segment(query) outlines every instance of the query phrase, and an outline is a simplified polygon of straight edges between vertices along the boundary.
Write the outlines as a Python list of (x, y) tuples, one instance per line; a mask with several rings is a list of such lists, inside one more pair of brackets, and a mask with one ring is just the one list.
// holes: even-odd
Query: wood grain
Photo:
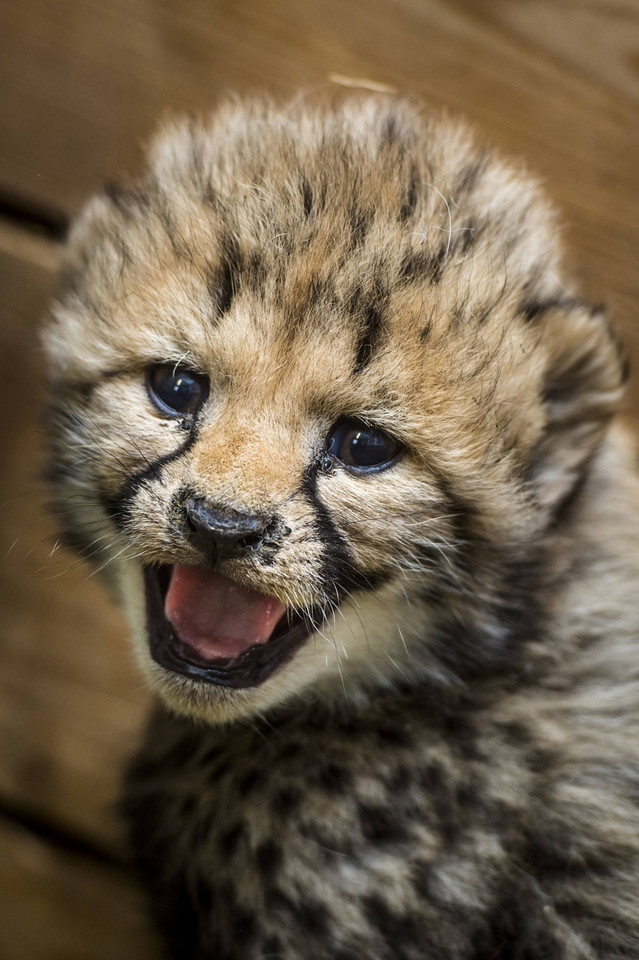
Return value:
[[(0, 409), (11, 412), (0, 419), (0, 442), (3, 453), (3, 468), (0, 472), (0, 557), (0, 606), (4, 615), (0, 631), (0, 744), (0, 796), (59, 822), (112, 848), (118, 831), (113, 810), (122, 765), (133, 746), (148, 701), (128, 646), (125, 625), (90, 570), (64, 549), (56, 549), (56, 528), (49, 517), (43, 479), (43, 437), (40, 423), (44, 377), (43, 359), (37, 345), (37, 326), (55, 286), (51, 267), (57, 258), (52, 245), (5, 228), (0, 233)], [(20, 251), (20, 255), (1, 252), (9, 247)]]
[(0, 817), (0, 898), (1, 908), (0, 957), (4, 960), (147, 960), (160, 957), (160, 950), (146, 924), (137, 886), (123, 869), (108, 867), (79, 855), (63, 851)]

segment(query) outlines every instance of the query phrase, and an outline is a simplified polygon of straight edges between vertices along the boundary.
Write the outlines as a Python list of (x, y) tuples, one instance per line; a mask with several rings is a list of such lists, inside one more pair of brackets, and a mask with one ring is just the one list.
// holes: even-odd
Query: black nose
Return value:
[(255, 551), (261, 546), (269, 521), (262, 516), (251, 515), (227, 508), (222, 508), (201, 499), (191, 498), (185, 504), (186, 522), (192, 543), (213, 561), (242, 556)]

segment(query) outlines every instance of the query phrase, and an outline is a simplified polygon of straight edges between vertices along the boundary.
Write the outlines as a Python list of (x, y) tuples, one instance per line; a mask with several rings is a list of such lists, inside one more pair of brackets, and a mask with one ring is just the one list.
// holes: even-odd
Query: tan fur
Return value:
[[(112, 577), (127, 611), (141, 668), (170, 709), (228, 728), (202, 728), (188, 780), (199, 810), (216, 810), (210, 844), (228, 823), (246, 758), (258, 749), (250, 722), (261, 717), (308, 743), (307, 767), (314, 770), (317, 750), (351, 771), (352, 795), (316, 810), (313, 777), (280, 769), (273, 748), (269, 792), (282, 780), (304, 791), (303, 816), (278, 837), (288, 854), (280, 885), (291, 903), (311, 886), (333, 918), (330, 933), (310, 934), (298, 914), (279, 924), (265, 905), (260, 923), (288, 957), (639, 957), (639, 675), (636, 599), (639, 576), (637, 485), (621, 445), (606, 434), (622, 391), (624, 372), (618, 345), (604, 317), (565, 287), (554, 217), (535, 183), (521, 168), (488, 152), (458, 123), (382, 95), (341, 99), (329, 107), (228, 103), (208, 123), (179, 123), (160, 134), (140, 184), (94, 198), (73, 228), (67, 253), (67, 286), (46, 336), (52, 374), (52, 440), (56, 496), (70, 536)], [(322, 610), (326, 617), (292, 658), (258, 686), (235, 690), (177, 675), (152, 660), (147, 642), (142, 565), (204, 563), (180, 524), (185, 489), (234, 511), (273, 514), (288, 531), (269, 565), (252, 556), (221, 561), (221, 572), (303, 613)], [(294, 824), (325, 821), (331, 844), (347, 849), (354, 804), (392, 804), (386, 785), (401, 753), (401, 769), (441, 768), (437, 784), (409, 779), (413, 852), (396, 843), (382, 850), (376, 840), (325, 871), (308, 866), (308, 846)], [(150, 735), (146, 756), (158, 756), (157, 776), (139, 775), (133, 796), (163, 797), (168, 856), (192, 879), (194, 857), (215, 888), (216, 854), (202, 859), (179, 829), (169, 745), (196, 737), (190, 722), (164, 716)], [(397, 463), (367, 476), (323, 465), (327, 435), (349, 416), (387, 432), (403, 445)], [(145, 369), (161, 362), (207, 374), (212, 391), (180, 456), (190, 425), (162, 416), (146, 395)], [(249, 851), (229, 880), (258, 914), (266, 890), (250, 858), (279, 826), (246, 800)], [(412, 749), (367, 761), (340, 745), (347, 714), (367, 744), (384, 717), (412, 731)], [(447, 852), (438, 804), (445, 803), (442, 781), (477, 792), (477, 809), (456, 852)], [(175, 956), (258, 957), (260, 949), (211, 932), (207, 911), (193, 908), (203, 924), (199, 947)], [(411, 916), (396, 947), (365, 910), (365, 896), (383, 899), (394, 916)], [(237, 742), (237, 773), (225, 773), (215, 794), (206, 775), (205, 742), (230, 755)], [(331, 554), (343, 546), (360, 581), (356, 588), (326, 577)], [(416, 857), (435, 885), (426, 900), (415, 886)], [(124, 498), (128, 483), (165, 456), (166, 462)], [(314, 710), (325, 716), (326, 742), (310, 721)], [(470, 729), (476, 753), (463, 754)], [(145, 817), (131, 799), (131, 819)]]

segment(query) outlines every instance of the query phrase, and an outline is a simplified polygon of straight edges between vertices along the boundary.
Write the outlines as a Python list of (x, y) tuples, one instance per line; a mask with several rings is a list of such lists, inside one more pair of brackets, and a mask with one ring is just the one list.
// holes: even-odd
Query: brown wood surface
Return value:
[[(0, 903), (0, 960), (108, 960), (151, 957), (158, 954), (145, 928), (137, 890), (124, 868), (107, 862), (120, 856), (123, 846), (114, 809), (122, 767), (137, 738), (148, 700), (127, 645), (125, 626), (95, 577), (57, 542), (54, 522), (49, 518), (42, 475), (44, 439), (41, 421), (44, 366), (36, 328), (53, 292), (59, 252), (52, 243), (0, 221), (0, 391), (2, 468), (0, 472), (0, 608), (4, 614), (0, 628), (0, 814)], [(61, 842), (50, 843), (49, 831)]]
[(64, 851), (12, 822), (0, 817), (0, 911), (1, 922), (0, 957), (4, 960), (90, 960), (121, 960), (129, 957), (135, 960), (150, 960), (159, 956), (159, 950), (145, 922), (139, 892), (124, 870), (94, 861), (81, 854)]
[[(0, 5), (0, 362), (0, 610), (0, 811), (0, 960), (96, 960), (103, 957), (138, 960), (157, 953), (143, 928), (135, 886), (123, 869), (108, 862), (122, 850), (113, 806), (122, 765), (134, 745), (148, 700), (128, 646), (125, 626), (94, 577), (57, 543), (41, 478), (43, 439), (39, 416), (44, 372), (35, 330), (54, 288), (59, 249), (48, 235), (60, 216), (74, 213), (99, 184), (140, 168), (142, 143), (167, 111), (207, 111), (226, 91), (270, 90), (280, 95), (329, 87), (329, 74), (376, 80), (464, 114), (505, 151), (525, 157), (563, 211), (572, 272), (591, 299), (606, 303), (639, 366), (639, 191), (639, 0), (300, 0), (4, 0)], [(639, 425), (639, 377), (632, 378), (625, 418)], [(28, 218), (43, 224), (39, 235)]]
[(66, 550), (56, 546), (55, 524), (48, 516), (43, 472), (44, 442), (41, 414), (44, 376), (43, 357), (37, 345), (37, 324), (53, 292), (56, 251), (44, 242), (5, 228), (0, 230), (0, 246), (21, 248), (21, 256), (0, 251), (0, 409), (6, 411), (0, 422), (3, 468), (0, 474), (0, 514), (3, 530), (2, 603), (4, 615), (0, 632), (2, 667), (0, 674), (0, 797), (79, 830), (95, 841), (111, 846), (118, 832), (113, 809), (121, 764), (135, 740), (147, 699), (126, 642), (124, 625), (96, 578)]

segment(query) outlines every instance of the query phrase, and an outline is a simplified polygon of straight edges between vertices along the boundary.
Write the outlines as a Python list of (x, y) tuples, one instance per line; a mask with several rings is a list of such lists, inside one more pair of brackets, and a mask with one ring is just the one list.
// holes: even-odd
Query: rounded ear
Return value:
[(541, 398), (545, 409), (546, 421), (544, 432), (533, 454), (531, 477), (540, 503), (556, 511), (571, 494), (582, 475), (588, 460), (600, 444), (608, 424), (618, 408), (628, 373), (628, 366), (620, 344), (603, 311), (573, 300), (552, 305), (535, 319), (540, 335), (540, 346), (547, 356)]

